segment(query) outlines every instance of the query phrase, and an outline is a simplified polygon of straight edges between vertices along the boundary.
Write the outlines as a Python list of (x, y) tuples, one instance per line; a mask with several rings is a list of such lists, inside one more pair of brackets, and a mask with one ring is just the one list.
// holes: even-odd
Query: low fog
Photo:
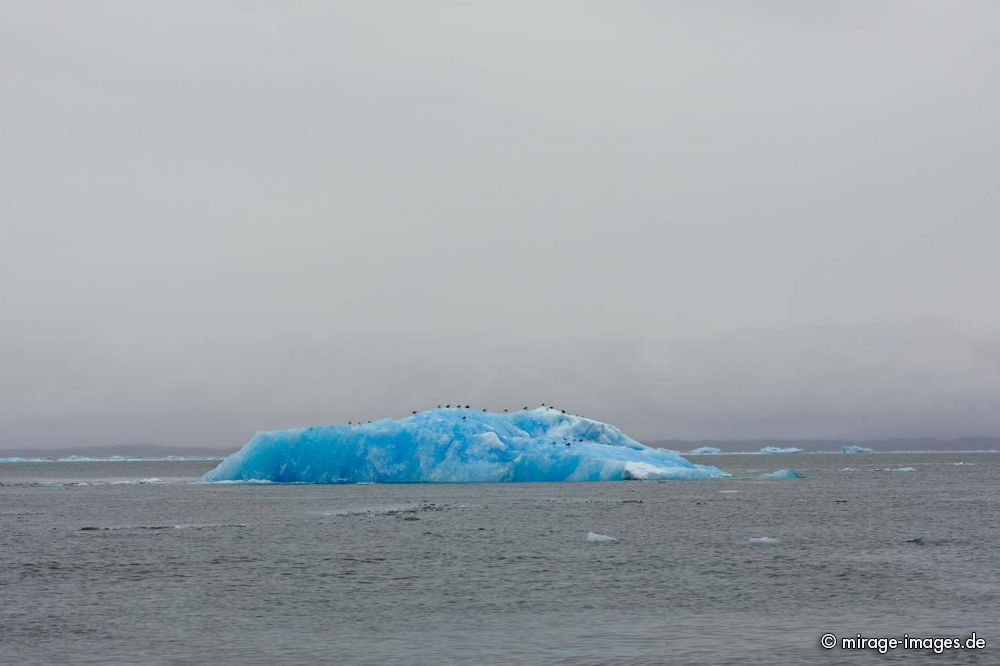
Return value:
[(616, 424), (638, 439), (1000, 436), (1000, 261), (1000, 45), (996, 2), (698, 3), (418, 3), (38, 2), (7, 6), (0, 29), (0, 431), (0, 448), (130, 444), (237, 446), (258, 430), (383, 418), (449, 402), (498, 409), (545, 403)]

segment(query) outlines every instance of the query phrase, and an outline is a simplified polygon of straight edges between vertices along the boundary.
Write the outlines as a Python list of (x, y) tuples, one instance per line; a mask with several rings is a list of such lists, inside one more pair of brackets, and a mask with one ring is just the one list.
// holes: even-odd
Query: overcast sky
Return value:
[(206, 2), (32, 2), (5, 3), (0, 31), (0, 448), (137, 443), (236, 446), (258, 430), (395, 416), (448, 401), (500, 409), (544, 402), (613, 423), (637, 438), (850, 437), (1000, 435), (1000, 2)]

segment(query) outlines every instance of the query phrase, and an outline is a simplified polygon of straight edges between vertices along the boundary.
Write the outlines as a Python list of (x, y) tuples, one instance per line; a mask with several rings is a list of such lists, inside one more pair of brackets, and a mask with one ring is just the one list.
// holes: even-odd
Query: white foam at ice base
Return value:
[(503, 413), (448, 408), (428, 410), (399, 420), (388, 419), (366, 424), (329, 426), (258, 433), (252, 440), (201, 478), (207, 482), (257, 480), (309, 483), (359, 483), (591, 481), (656, 480), (674, 479), (695, 480), (729, 476), (714, 466), (693, 464), (676, 453), (643, 445), (610, 425), (547, 408)]
[(593, 532), (588, 532), (586, 537), (586, 541), (590, 543), (608, 543), (620, 541), (618, 539), (610, 536), (597, 533)]
[(778, 539), (770, 537), (754, 537), (749, 539), (749, 543), (756, 545), (775, 545), (779, 543)]

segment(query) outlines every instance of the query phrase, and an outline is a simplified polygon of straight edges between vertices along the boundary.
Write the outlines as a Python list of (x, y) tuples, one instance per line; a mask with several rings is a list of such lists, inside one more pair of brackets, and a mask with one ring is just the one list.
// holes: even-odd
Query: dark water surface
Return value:
[[(193, 481), (214, 462), (0, 463), (0, 662), (11, 664), (357, 663), (756, 664), (869, 663), (1000, 663), (1000, 453), (899, 454), (724, 455), (699, 457), (743, 478), (706, 481), (551, 484), (286, 486), (274, 485), (207, 485)], [(966, 637), (975, 630), (987, 648), (933, 654), (925, 650), (855, 651), (819, 648), (819, 635)], [(747, 476), (790, 466), (807, 475), (802, 480), (760, 480)], [(587, 543), (589, 530), (620, 539), (613, 543)], [(754, 545), (749, 538), (778, 538), (776, 545)]]

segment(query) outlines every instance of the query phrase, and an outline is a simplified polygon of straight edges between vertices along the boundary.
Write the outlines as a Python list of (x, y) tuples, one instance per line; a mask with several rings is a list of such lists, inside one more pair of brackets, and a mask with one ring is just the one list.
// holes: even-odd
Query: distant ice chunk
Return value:
[(597, 533), (591, 531), (587, 533), (586, 541), (590, 543), (608, 543), (620, 541), (618, 539), (610, 536)]
[(801, 474), (789, 468), (778, 470), (760, 475), (764, 478), (796, 479), (805, 478)]
[(872, 453), (874, 449), (858, 445), (845, 445), (841, 447), (841, 453)]
[(760, 449), (759, 452), (765, 454), (795, 453), (801, 453), (803, 450), (800, 448), (792, 447), (784, 448), (772, 446), (767, 446)]
[(610, 425), (545, 408), (505, 413), (482, 412), (475, 409), (431, 409), (400, 420), (388, 419), (361, 425), (341, 425), (258, 433), (252, 440), (201, 478), (207, 482), (261, 480), (308, 483), (360, 483), (588, 481), (616, 481), (638, 479), (708, 479), (729, 475), (715, 467), (691, 463), (676, 453), (642, 445)]
[(780, 542), (778, 539), (770, 537), (754, 537), (749, 539), (749, 543), (756, 545), (776, 545)]
[(696, 448), (688, 452), (689, 455), (704, 455), (719, 454), (721, 453), (721, 449), (714, 447), (706, 446), (702, 447)]
[(896, 468), (890, 471), (903, 472), (912, 472), (917, 471), (912, 467), (899, 467), (901, 468)]

